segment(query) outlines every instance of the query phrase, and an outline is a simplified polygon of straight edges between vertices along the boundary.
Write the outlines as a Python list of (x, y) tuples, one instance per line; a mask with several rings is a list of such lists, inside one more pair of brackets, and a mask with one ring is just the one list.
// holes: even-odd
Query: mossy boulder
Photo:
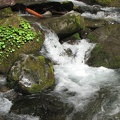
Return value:
[(80, 14), (80, 13), (73, 11), (68, 12), (67, 14), (57, 17), (51, 18), (44, 20), (40, 20), (41, 24), (55, 31), (55, 32), (60, 38), (64, 38), (76, 32), (81, 29), (84, 29), (85, 25), (84, 23), (84, 19)]
[(87, 63), (91, 66), (97, 66), (95, 67), (103, 66), (109, 68), (111, 68), (115, 69), (120, 68), (120, 51), (119, 53), (120, 49), (120, 35), (119, 33), (120, 29), (120, 25), (118, 24), (115, 24), (111, 25), (107, 25), (103, 27), (97, 29), (92, 32), (88, 35), (88, 37), (92, 42), (96, 43), (96, 46), (93, 50), (91, 54), (91, 56)]
[(40, 50), (41, 47), (44, 40), (44, 36), (43, 33), (40, 32), (39, 28), (35, 30), (34, 27), (32, 27), (28, 21), (19, 16), (14, 14), (13, 16), (5, 18), (5, 19), (0, 20), (0, 73), (8, 73), (8, 72), (14, 63), (17, 59), (19, 55), (19, 54), (24, 53), (33, 53)]
[(120, 0), (95, 0), (98, 4), (106, 6), (119, 7), (120, 7)]
[(118, 25), (119, 27), (119, 24), (111, 24), (109, 25), (105, 25), (94, 30), (93, 32), (89, 33), (87, 37), (92, 41), (90, 42), (100, 43), (104, 42), (112, 33), (114, 31), (118, 32), (116, 30)]
[(95, 29), (109, 24), (110, 23), (106, 20), (100, 19), (96, 19), (86, 18), (84, 19), (85, 23), (85, 27), (93, 29)]
[(0, 9), (0, 19), (7, 17), (12, 15), (13, 13), (10, 7), (6, 7), (8, 8)]
[(36, 56), (29, 54), (31, 55), (21, 54), (20, 56), (20, 60), (15, 63), (11, 69), (9, 73), (7, 78), (8, 84), (11, 87), (9, 88), (13, 88), (17, 90), (21, 90), (26, 93), (36, 93), (53, 85), (54, 83), (54, 77), (53, 66), (51, 62), (47, 59), (42, 56), (40, 56), (34, 57)]

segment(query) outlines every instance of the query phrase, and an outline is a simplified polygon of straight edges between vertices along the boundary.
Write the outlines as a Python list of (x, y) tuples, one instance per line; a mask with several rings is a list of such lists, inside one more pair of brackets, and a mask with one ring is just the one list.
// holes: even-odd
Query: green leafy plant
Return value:
[(38, 34), (37, 34), (33, 31), (31, 26), (30, 26), (29, 22), (25, 21), (26, 20), (21, 20), (18, 28), (16, 28), (12, 26), (0, 26), (0, 64), (2, 59), (3, 60), (4, 58), (9, 56), (11, 54), (9, 53), (15, 52), (16, 49), (18, 49), (27, 42), (31, 41), (35, 39), (36, 39), (36, 42), (39, 42), (39, 39)]

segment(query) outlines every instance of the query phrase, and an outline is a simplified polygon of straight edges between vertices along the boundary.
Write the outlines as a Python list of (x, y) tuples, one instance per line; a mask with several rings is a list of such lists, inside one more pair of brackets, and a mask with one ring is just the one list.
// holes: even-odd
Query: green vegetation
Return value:
[(93, 33), (91, 33), (88, 35), (88, 39), (89, 38), (91, 42), (97, 42), (98, 36)]
[(112, 0), (97, 0), (98, 2), (102, 4), (106, 4), (106, 5), (112, 2)]
[(109, 54), (105, 52), (107, 51), (104, 50), (104, 48), (101, 44), (97, 44), (91, 53), (91, 57), (89, 61), (87, 62), (91, 64), (88, 64), (96, 67), (102, 66), (109, 67)]
[(38, 34), (37, 34), (32, 30), (30, 25), (29, 22), (25, 21), (26, 20), (21, 20), (18, 29), (17, 27), (9, 26), (11, 25), (7, 26), (0, 26), (0, 64), (1, 62), (4, 58), (9, 56), (11, 54), (9, 53), (15, 52), (15, 49), (19, 49), (21, 46), (22, 45), (26, 44), (25, 43), (35, 39), (36, 37), (36, 41), (39, 42)]
[(120, 68), (120, 56), (115, 56), (114, 58), (113, 56), (110, 62), (110, 67), (114, 69), (116, 69)]
[(99, 4), (103, 5), (114, 6), (119, 6), (120, 4), (119, 3), (120, 1), (118, 0), (96, 0)]

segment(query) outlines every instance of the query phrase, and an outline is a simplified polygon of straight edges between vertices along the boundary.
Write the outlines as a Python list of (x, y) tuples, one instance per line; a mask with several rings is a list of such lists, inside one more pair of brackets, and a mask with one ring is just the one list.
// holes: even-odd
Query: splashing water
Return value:
[(103, 11), (99, 11), (99, 12), (96, 13), (98, 14), (92, 14), (88, 12), (85, 12), (80, 15), (86, 18), (99, 19), (110, 19), (119, 23), (120, 23), (120, 13), (119, 12), (105, 11), (107, 12)]
[(69, 1), (73, 2), (74, 5), (79, 6), (87, 6), (87, 4), (81, 1), (73, 0), (46, 0), (50, 2), (52, 1), (53, 3), (53, 1), (56, 2), (62, 2)]
[[(2, 115), (8, 113), (12, 105), (12, 102), (8, 100), (8, 99), (4, 97), (4, 93), (0, 91), (0, 115)], [(2, 85), (6, 85), (6, 77), (5, 77), (1, 75), (0, 76), (0, 88)]]
[[(84, 39), (83, 40), (79, 40), (73, 45), (71, 45), (65, 42), (64, 44), (60, 44), (59, 41), (59, 40), (55, 33), (54, 33), (49, 30), (48, 29), (45, 35), (45, 41), (42, 48), (40, 52), (45, 56), (49, 58), (57, 64), (55, 65), (54, 66), (54, 72), (56, 80), (56, 85), (55, 92), (58, 92), (62, 97), (63, 98), (74, 105), (76, 109), (81, 110), (95, 97), (97, 93), (101, 88), (101, 87), (112, 86), (113, 83), (117, 81), (120, 76), (113, 70), (102, 67), (102, 66), (97, 68), (93, 67), (89, 67), (89, 66), (85, 64), (86, 61), (89, 57), (90, 53), (90, 51), (94, 48), (95, 44), (87, 42), (89, 41)], [(72, 55), (70, 56), (67, 55), (65, 51), (69, 48), (72, 52)]]

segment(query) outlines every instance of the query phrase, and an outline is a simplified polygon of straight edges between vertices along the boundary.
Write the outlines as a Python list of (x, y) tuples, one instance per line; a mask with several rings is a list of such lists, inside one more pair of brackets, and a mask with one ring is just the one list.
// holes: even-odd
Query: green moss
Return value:
[(50, 81), (42, 80), (44, 82), (40, 84), (34, 84), (29, 90), (30, 93), (36, 93), (40, 92), (40, 91), (45, 89), (53, 85), (54, 84), (54, 80), (48, 80)]
[(109, 67), (109, 57), (110, 57), (108, 53), (106, 53), (103, 46), (99, 44), (97, 44), (91, 53), (91, 57), (89, 61), (88, 60), (88, 64), (96, 67), (102, 66)]
[(77, 25), (82, 27), (81, 28), (81, 29), (85, 29), (85, 25), (84, 18), (80, 16), (76, 16), (75, 19)]
[(45, 57), (43, 56), (39, 56), (39, 59), (43, 61), (44, 62), (45, 61)]
[[(44, 57), (45, 56), (39, 56), (39, 62), (34, 61), (34, 63), (33, 63), (29, 61), (27, 62), (27, 66), (30, 66), (26, 69), (30, 69), (35, 71), (39, 73), (36, 74), (39, 74), (40, 78), (37, 84), (34, 84), (29, 90), (30, 93), (34, 93), (39, 92), (42, 90), (47, 88), (53, 85), (54, 83), (54, 79), (53, 64), (51, 62), (47, 61), (46, 60)], [(35, 79), (35, 76), (34, 77)]]
[(118, 0), (96, 0), (99, 4), (103, 5), (114, 6), (115, 5), (116, 7), (118, 3), (118, 6), (120, 1)]
[(15, 27), (8, 25), (10, 26), (4, 26), (6, 25), (2, 26), (1, 24), (0, 29), (0, 56), (1, 60), (0, 58), (0, 63), (2, 62), (4, 58), (8, 57), (11, 54), (9, 53), (15, 52), (16, 49), (18, 49), (27, 42), (34, 40), (36, 37), (37, 42), (39, 42), (38, 34), (37, 34), (34, 32), (33, 32), (31, 27), (29, 23), (25, 20), (22, 20), (21, 18), (19, 25), (19, 27)]
[(114, 58), (112, 57), (113, 58), (110, 62), (110, 68), (116, 69), (120, 68), (120, 56), (115, 56)]
[(80, 40), (81, 39), (79, 33), (75, 33), (77, 34), (74, 34), (70, 37), (72, 37), (76, 40)]
[(0, 19), (6, 17), (11, 16), (13, 14), (11, 8), (9, 7), (5, 8), (0, 10)]
[(90, 33), (88, 36), (88, 40), (89, 38), (91, 42), (97, 42), (98, 37), (93, 33)]
[(106, 4), (106, 5), (112, 2), (114, 0), (97, 0), (98, 2), (102, 4)]

